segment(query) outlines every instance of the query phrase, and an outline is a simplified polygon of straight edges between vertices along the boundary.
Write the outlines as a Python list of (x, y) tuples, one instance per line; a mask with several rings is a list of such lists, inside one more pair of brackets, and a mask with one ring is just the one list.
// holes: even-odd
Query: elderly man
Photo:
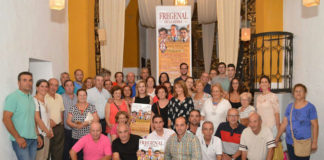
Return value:
[(168, 140), (166, 144), (165, 151), (165, 160), (181, 160), (179, 159), (186, 160), (201, 160), (201, 150), (200, 143), (197, 137), (187, 130), (187, 125), (186, 118), (184, 117), (179, 117), (175, 120), (175, 124), (176, 134), (172, 135)]
[(171, 135), (175, 133), (173, 130), (165, 128), (163, 128), (164, 124), (163, 119), (163, 117), (159, 115), (154, 115), (153, 119), (152, 117), (154, 131), (147, 136), (146, 139), (160, 139), (165, 141), (166, 142)]
[(113, 160), (137, 160), (137, 153), (139, 146), (139, 139), (141, 139), (141, 137), (136, 135), (130, 134), (130, 127), (126, 124), (119, 124), (117, 128), (117, 132), (119, 136), (119, 138), (115, 139), (112, 144), (113, 158)]
[(275, 139), (274, 141), (273, 135), (270, 129), (264, 126), (262, 126), (262, 120), (260, 115), (254, 112), (250, 114), (249, 119), (249, 127), (244, 130), (241, 137), (240, 145), (239, 150), (243, 151), (242, 152), (242, 160), (246, 160), (247, 158), (250, 160), (272, 160), (274, 151), (275, 143)]
[(110, 160), (112, 154), (110, 140), (108, 137), (103, 134), (101, 134), (102, 130), (101, 124), (97, 122), (93, 122), (90, 127), (90, 133), (84, 136), (80, 139), (77, 142), (72, 148), (70, 151), (70, 155), (72, 160), (77, 160), (77, 153), (81, 150), (83, 150), (83, 159), (86, 160)]
[(227, 122), (224, 122), (219, 125), (216, 132), (215, 136), (221, 138), (223, 146), (223, 154), (222, 158), (225, 160), (240, 159), (241, 157), (241, 151), (239, 151), (240, 139), (242, 133), (245, 128), (243, 125), (238, 122), (239, 118), (239, 113), (237, 109), (233, 108), (228, 110), (227, 115)]
[(61, 85), (59, 87), (56, 93), (57, 93), (61, 95), (65, 92), (64, 86), (64, 82), (70, 79), (69, 73), (65, 72), (63, 72), (62, 74), (61, 72), (60, 79)]
[(200, 80), (205, 84), (204, 91), (206, 93), (211, 94), (211, 85), (209, 83), (210, 78), (209, 80), (209, 74), (207, 72), (203, 72), (201, 75)]
[(88, 103), (95, 105), (100, 121), (102, 128), (102, 133), (104, 134), (106, 130), (105, 110), (105, 106), (109, 98), (111, 98), (111, 94), (104, 88), (103, 87), (103, 82), (104, 84), (103, 77), (100, 75), (96, 75), (94, 79), (95, 79), (95, 87), (91, 88), (87, 90), (87, 95), (88, 93), (87, 99)]
[(131, 97), (135, 97), (136, 93), (136, 87), (135, 78), (135, 74), (133, 72), (129, 72), (126, 76), (127, 84), (128, 85), (132, 88), (132, 93)]
[(210, 121), (205, 121), (202, 125), (202, 136), (198, 136), (198, 138), (201, 144), (202, 156), (202, 160), (216, 160), (214, 159), (221, 160), (222, 158), (222, 143), (221, 139), (215, 136), (213, 136), (214, 127), (212, 122)]

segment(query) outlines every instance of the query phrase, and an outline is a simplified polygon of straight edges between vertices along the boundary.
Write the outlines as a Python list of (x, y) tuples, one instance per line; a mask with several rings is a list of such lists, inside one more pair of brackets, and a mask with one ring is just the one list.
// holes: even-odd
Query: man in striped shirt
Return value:
[(276, 147), (274, 138), (272, 133), (270, 129), (264, 126), (262, 126), (262, 122), (261, 117), (260, 115), (256, 113), (252, 113), (249, 117), (249, 127), (244, 130), (241, 137), (239, 150), (243, 151), (242, 152), (242, 160), (246, 160), (247, 158), (250, 160), (272, 160), (273, 155), (274, 151), (274, 147)]

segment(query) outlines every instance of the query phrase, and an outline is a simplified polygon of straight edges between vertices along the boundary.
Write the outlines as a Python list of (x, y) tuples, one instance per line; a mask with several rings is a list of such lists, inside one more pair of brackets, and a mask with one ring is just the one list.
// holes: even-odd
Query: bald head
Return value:
[(101, 129), (101, 124), (98, 122), (92, 122), (90, 126), (90, 130), (97, 129)]
[(250, 119), (253, 120), (257, 120), (262, 121), (262, 120), (261, 116), (257, 113), (255, 112), (251, 112), (253, 113), (250, 113), (249, 117), (249, 121)]
[(129, 72), (128, 74), (127, 72), (126, 78), (128, 83), (134, 83), (135, 81), (135, 74), (133, 72)]
[(250, 114), (249, 117), (249, 126), (253, 132), (254, 134), (258, 134), (259, 133), (261, 129), (262, 121), (261, 117), (258, 113), (254, 112)]
[(96, 141), (100, 139), (100, 136), (102, 131), (101, 124), (98, 122), (92, 122), (90, 126), (90, 134), (94, 141)]

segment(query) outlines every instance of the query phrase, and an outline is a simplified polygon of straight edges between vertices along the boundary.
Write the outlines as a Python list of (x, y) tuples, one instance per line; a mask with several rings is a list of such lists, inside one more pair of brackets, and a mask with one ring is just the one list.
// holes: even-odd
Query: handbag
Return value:
[[(40, 136), (40, 137), (42, 140), (43, 141), (42, 146), (38, 147), (37, 146), (37, 150), (39, 150), (43, 149), (44, 145), (44, 136), (41, 134), (37, 135)], [(40, 119), (41, 117), (41, 109), (39, 101), (38, 102), (37, 100), (39, 109)]]
[(290, 116), (290, 126), (293, 142), (294, 152), (296, 156), (301, 157), (306, 157), (310, 156), (311, 150), (311, 138), (301, 140), (297, 140), (294, 136), (293, 130), (292, 127), (292, 113), (294, 106), (291, 107)]

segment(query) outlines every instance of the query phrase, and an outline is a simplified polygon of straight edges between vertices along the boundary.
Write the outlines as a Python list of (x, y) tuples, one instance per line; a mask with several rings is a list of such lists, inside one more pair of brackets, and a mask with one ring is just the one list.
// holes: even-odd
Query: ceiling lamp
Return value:
[(320, 4), (320, 0), (303, 0), (303, 5), (307, 7), (309, 7), (316, 6)]
[(177, 6), (184, 6), (188, 4), (188, 0), (175, 0), (175, 3), (173, 3)]
[(61, 10), (65, 8), (65, 0), (50, 0), (49, 5), (50, 5), (50, 9), (57, 10)]
[(247, 21), (248, 23), (247, 14), (248, 11), (247, 6), (247, 0), (245, 0), (245, 23), (244, 27), (241, 28), (241, 40), (244, 41), (249, 41), (251, 38), (251, 30), (248, 26)]

